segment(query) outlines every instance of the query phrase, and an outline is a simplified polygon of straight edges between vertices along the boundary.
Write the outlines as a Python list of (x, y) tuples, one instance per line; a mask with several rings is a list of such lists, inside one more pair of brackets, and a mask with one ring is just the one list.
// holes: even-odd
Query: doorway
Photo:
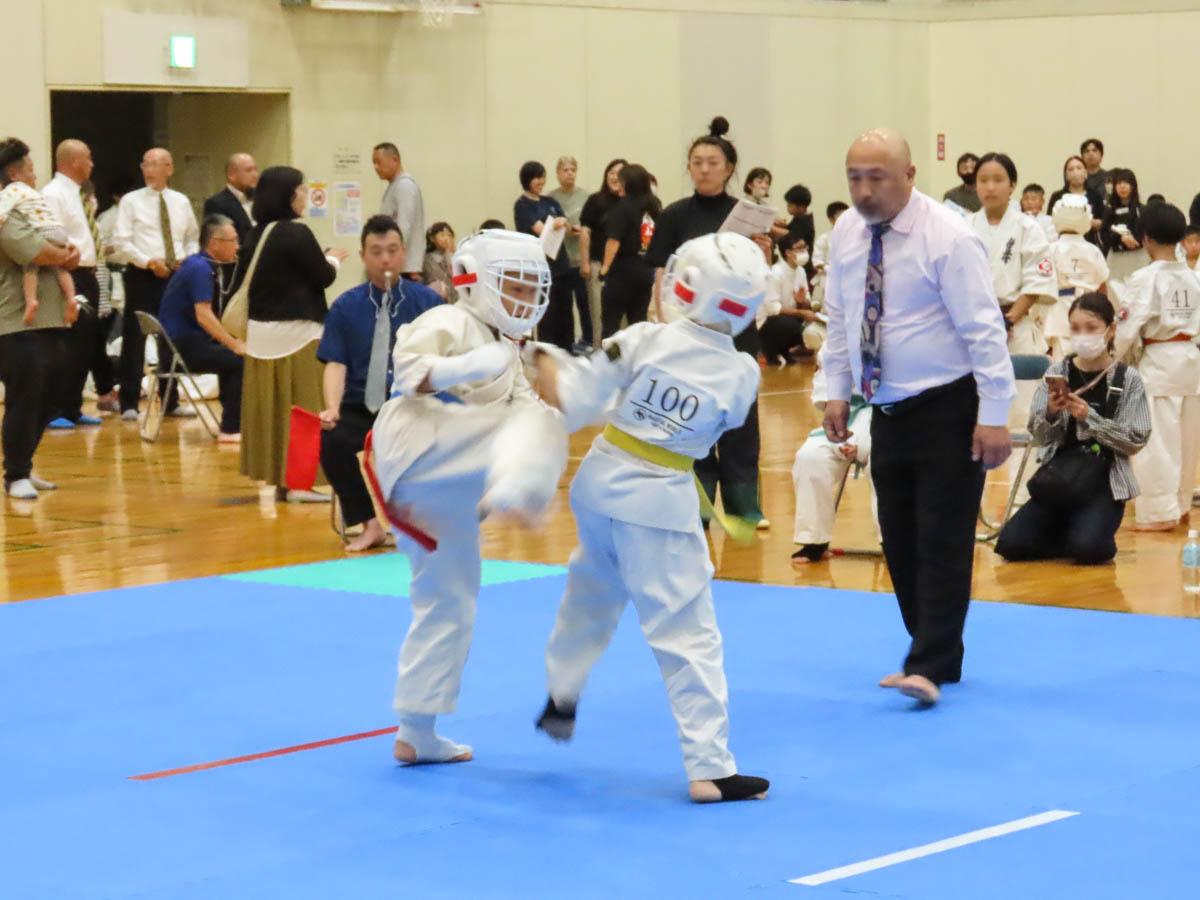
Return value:
[[(286, 93), (111, 91), (60, 90), (51, 90), (50, 106), (52, 147), (67, 138), (79, 138), (90, 146), (95, 164), (94, 180), (101, 210), (111, 203), (110, 186), (116, 177), (131, 177), (139, 187), (142, 183), (139, 166), (142, 155), (149, 147), (163, 146), (171, 151), (176, 169), (170, 185), (189, 197), (199, 218), (205, 200), (225, 184), (225, 161), (235, 152), (251, 152), (262, 169), (291, 162), (290, 96)], [(41, 182), (48, 181), (54, 165), (51, 159), (47, 169), (39, 165)]]

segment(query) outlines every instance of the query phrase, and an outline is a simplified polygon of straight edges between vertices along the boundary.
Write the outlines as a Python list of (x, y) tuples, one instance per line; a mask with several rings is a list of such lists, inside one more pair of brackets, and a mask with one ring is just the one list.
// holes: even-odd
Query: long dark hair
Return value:
[(615, 158), (605, 166), (601, 185), (598, 193), (613, 198), (619, 196), (608, 187), (608, 177), (609, 173), (614, 167), (619, 165), (623, 167), (629, 163), (623, 158)]
[(287, 166), (272, 166), (262, 172), (256, 188), (252, 209), (253, 218), (260, 226), (275, 221), (295, 219), (299, 217), (292, 207), (292, 201), (295, 191), (304, 183), (304, 176), (300, 170)]
[(651, 190), (649, 173), (643, 166), (636, 164), (625, 165), (621, 170), (619, 177), (625, 189), (626, 198), (639, 213), (650, 215), (652, 219), (657, 219), (662, 209), (661, 203)]
[(1006, 173), (1011, 183), (1015, 189), (1018, 179), (1017, 170), (1015, 164), (1010, 157), (1006, 154), (998, 152), (987, 152), (977, 161), (975, 171), (977, 179), (979, 171), (986, 163), (993, 162), (997, 163)]
[(721, 150), (727, 162), (736, 170), (738, 159), (737, 152), (732, 142), (725, 137), (730, 127), (728, 120), (722, 116), (716, 116), (710, 124), (708, 134), (700, 136), (693, 141), (688, 152), (688, 158), (698, 146), (713, 146)]
[[(1113, 192), (1111, 196), (1111, 203), (1114, 210), (1125, 205), (1134, 210), (1140, 206), (1139, 190), (1136, 175), (1131, 169), (1125, 168), (1114, 169), (1110, 176), (1113, 184)], [(1122, 182), (1128, 183), (1132, 189), (1128, 201), (1121, 200), (1116, 192), (1116, 185)]]
[[(1112, 325), (1115, 319), (1115, 312), (1111, 301), (1106, 295), (1098, 292), (1088, 292), (1076, 298), (1072, 303), (1069, 309), (1069, 315), (1077, 310), (1089, 313), (1098, 317), (1105, 323), (1106, 329)], [(1114, 351), (1114, 343), (1110, 339), (1108, 349), (1110, 353)]]

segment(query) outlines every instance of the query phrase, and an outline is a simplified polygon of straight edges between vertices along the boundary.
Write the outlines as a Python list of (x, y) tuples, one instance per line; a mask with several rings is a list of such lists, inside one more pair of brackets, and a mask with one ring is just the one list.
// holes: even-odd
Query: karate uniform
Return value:
[[(407, 536), (397, 534), (398, 548), (408, 556), (413, 570), (410, 597), (414, 616), (400, 653), (395, 699), (396, 712), (439, 714), (454, 711), (470, 644), (481, 577), (479, 502), (497, 464), (519, 454), (529, 471), (539, 472), (551, 492), (566, 466), (567, 442), (560, 416), (540, 402), (526, 377), (516, 344), (498, 336), (466, 299), (455, 304), (435, 307), (397, 331), (393, 360), (393, 398), (383, 405), (373, 428), (376, 467), (383, 495), (402, 519), (431, 535), (439, 545), (429, 552)], [(499, 339), (512, 347), (512, 365), (491, 381), (456, 385), (437, 395), (416, 393), (439, 357), (459, 355)]]
[(826, 232), (816, 238), (812, 253), (812, 262), (816, 271), (812, 283), (812, 297), (811, 301), (814, 309), (819, 310), (824, 297), (825, 271), (829, 261), (832, 232)]
[[(832, 540), (836, 511), (835, 503), (839, 486), (854, 461), (843, 457), (839, 449), (842, 445), (831, 442), (821, 428), (811, 433), (794, 457), (792, 476), (795, 495), (794, 542), (803, 545), (828, 543)], [(878, 523), (876, 497), (869, 470), (871, 443), (870, 428), (872, 409), (868, 403), (856, 409), (858, 394), (851, 399), (852, 410), (848, 428), (854, 433), (848, 442), (857, 447), (856, 459), (864, 466), (870, 488), (872, 514), (878, 534)], [(825, 411), (827, 392), (823, 366), (823, 357), (819, 356), (821, 366), (813, 377), (812, 400), (819, 411)]]
[[(693, 473), (659, 465), (616, 446), (602, 434), (596, 438), (572, 482), (570, 496), (580, 541), (569, 562), (567, 584), (546, 653), (549, 696), (559, 705), (574, 706), (594, 665), (614, 633), (626, 603), (632, 600), (644, 633), (662, 670), (690, 781), (720, 779), (737, 773), (728, 745), (727, 693), (722, 648), (711, 596), (712, 565), (700, 520), (699, 496)], [(589, 360), (563, 360), (557, 386), (571, 431), (607, 413), (608, 423), (633, 438), (694, 460), (704, 459), (720, 434), (743, 423), (757, 394), (760, 370), (752, 358), (736, 349), (730, 337), (685, 319), (666, 324), (639, 323), (617, 333)]]
[(798, 309), (794, 293), (802, 288), (807, 292), (808, 286), (806, 273), (802, 267), (792, 268), (785, 260), (779, 260), (771, 268), (767, 294), (756, 318), (759, 329), (763, 355), (768, 364), (775, 364), (780, 357), (788, 358), (789, 349), (804, 343), (803, 336), (807, 326), (803, 319), (793, 316), (783, 316), (781, 311)]
[(1178, 520), (1191, 509), (1195, 470), (1200, 446), (1200, 351), (1193, 341), (1200, 332), (1200, 279), (1185, 263), (1156, 261), (1132, 274), (1125, 283), (1124, 305), (1118, 315), (1116, 353), (1137, 365), (1144, 382), (1150, 406), (1151, 434), (1145, 448), (1132, 459), (1134, 474), (1142, 491), (1135, 501), (1136, 521), (1143, 523)]
[(1076, 298), (1085, 293), (1097, 291), (1108, 279), (1109, 273), (1108, 264), (1099, 248), (1085, 240), (1083, 236), (1075, 233), (1064, 233), (1051, 245), (1051, 256), (1058, 283), (1058, 299), (1047, 315), (1045, 323), (1045, 337), (1050, 344), (1054, 361), (1061, 361), (1070, 351), (1069, 308)]

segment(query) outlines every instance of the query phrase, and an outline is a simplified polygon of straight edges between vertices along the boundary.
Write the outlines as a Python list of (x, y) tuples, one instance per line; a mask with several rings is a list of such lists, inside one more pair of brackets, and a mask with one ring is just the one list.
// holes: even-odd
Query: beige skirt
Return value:
[[(323, 366), (316, 357), (317, 341), (312, 341), (294, 354), (276, 359), (266, 360), (244, 356), (240, 458), (241, 474), (277, 487), (286, 484), (286, 463), (292, 406), (299, 406), (317, 414), (324, 408), (323, 393)], [(323, 473), (318, 471), (317, 484), (326, 484)]]

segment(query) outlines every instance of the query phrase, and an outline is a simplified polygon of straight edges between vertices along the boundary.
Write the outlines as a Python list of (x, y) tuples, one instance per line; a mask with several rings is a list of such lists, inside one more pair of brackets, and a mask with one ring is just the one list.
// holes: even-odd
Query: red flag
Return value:
[(289, 490), (306, 491), (313, 489), (319, 465), (321, 434), (321, 423), (318, 415), (298, 406), (293, 406), (291, 411), (286, 470), (286, 485)]

